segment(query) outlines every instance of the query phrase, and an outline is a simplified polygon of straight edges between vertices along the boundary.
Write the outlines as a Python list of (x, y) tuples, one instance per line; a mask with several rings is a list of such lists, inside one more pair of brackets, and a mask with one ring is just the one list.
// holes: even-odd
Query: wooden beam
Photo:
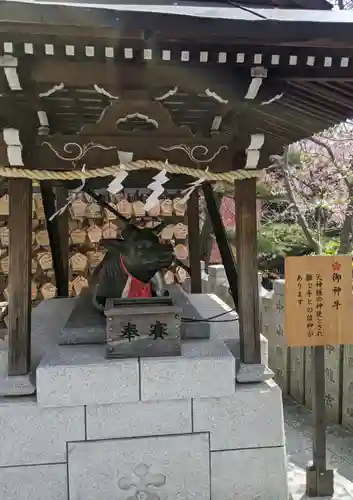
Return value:
[(12, 178), (9, 181), (9, 208), (10, 212), (9, 219), (9, 265), (10, 269), (9, 278), (9, 305), (8, 309), (9, 335), (8, 375), (24, 375), (30, 372), (31, 300), (31, 275), (32, 223), (32, 180)]
[(238, 294), (237, 271), (233, 254), (217, 205), (212, 186), (208, 183), (203, 183), (203, 191), (207, 207), (210, 217), (217, 244), (219, 249), (231, 292), (234, 302), (236, 310), (238, 309)]
[(257, 218), (256, 195), (256, 179), (254, 178), (235, 182), (236, 229), (236, 248), (238, 279), (239, 299), (238, 309), (240, 326), (240, 351), (241, 361), (245, 364), (261, 364), (260, 337), (259, 304), (258, 270), (257, 255)]
[[(38, 169), (45, 168), (49, 165), (52, 170), (72, 170), (72, 162), (80, 151), (79, 147), (83, 148), (88, 144), (99, 145), (89, 148), (79, 159), (86, 164), (86, 169), (99, 168), (116, 165), (117, 149), (134, 152), (134, 160), (140, 159), (165, 161), (166, 156), (170, 163), (180, 164), (184, 166), (195, 167), (195, 162), (189, 156), (185, 150), (186, 147), (192, 148), (196, 145), (202, 146), (195, 151), (196, 160), (206, 160), (207, 156), (198, 154), (204, 147), (208, 149), (209, 167), (220, 168), (225, 165), (231, 165), (231, 160), (234, 155), (233, 149), (227, 137), (222, 137), (215, 139), (210, 138), (202, 139), (198, 142), (194, 137), (163, 136), (153, 132), (136, 135), (132, 134), (126, 135), (122, 134), (100, 135), (97, 130), (96, 134), (74, 135), (58, 135), (52, 139), (38, 138), (36, 145), (31, 152), (31, 161)], [(68, 154), (65, 149), (66, 145), (73, 142), (77, 145)], [(175, 150), (167, 151), (174, 146), (178, 146)], [(98, 146), (108, 146), (105, 150)], [(244, 140), (244, 148), (248, 143)], [(5, 156), (5, 148), (1, 156)], [(179, 148), (181, 141), (183, 147)], [(60, 158), (65, 156), (65, 161)]]
[[(68, 297), (68, 249), (68, 222), (67, 215), (58, 216), (51, 220), (49, 219), (57, 210), (55, 199), (54, 191), (50, 181), (41, 181), (40, 185), (46, 222), (49, 238), (53, 262), (54, 271), (57, 290), (57, 295), (60, 297)], [(61, 217), (65, 217), (63, 221), (60, 221)], [(63, 241), (61, 238), (63, 235)]]
[(191, 280), (191, 293), (202, 293), (201, 269), (200, 264), (200, 238), (199, 215), (199, 195), (196, 189), (191, 195), (187, 204), (188, 230), (189, 256)]
[[(59, 232), (63, 270), (63, 275), (62, 286), (60, 296), (63, 297), (69, 297), (69, 212), (67, 209), (58, 219)], [(58, 209), (62, 207), (67, 203), (68, 191), (67, 187), (55, 187), (54, 190), (56, 197), (56, 208)]]

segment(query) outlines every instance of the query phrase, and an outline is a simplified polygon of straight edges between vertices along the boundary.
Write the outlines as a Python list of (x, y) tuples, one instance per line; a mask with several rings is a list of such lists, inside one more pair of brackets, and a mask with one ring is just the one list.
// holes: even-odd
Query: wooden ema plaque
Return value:
[(351, 331), (351, 327), (353, 312), (352, 289), (352, 256), (304, 256), (302, 257), (287, 257), (285, 263), (285, 332), (288, 344), (293, 347), (344, 344), (353, 344), (353, 335)]

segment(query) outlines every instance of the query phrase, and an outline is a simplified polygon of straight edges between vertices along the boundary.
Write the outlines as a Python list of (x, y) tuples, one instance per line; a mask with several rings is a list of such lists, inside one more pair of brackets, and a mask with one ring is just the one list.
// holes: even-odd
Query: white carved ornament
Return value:
[(100, 149), (105, 151), (112, 150), (117, 150), (117, 146), (105, 146), (101, 144), (91, 142), (86, 144), (82, 146), (80, 144), (72, 142), (65, 144), (63, 148), (64, 152), (68, 155), (64, 156), (57, 151), (52, 145), (52, 144), (46, 141), (41, 142), (41, 146), (46, 146), (53, 151), (56, 156), (60, 159), (64, 161), (69, 161), (74, 163), (84, 158), (84, 157), (90, 150), (95, 149)]
[(0, 57), (0, 66), (4, 68), (4, 72), (9, 88), (13, 91), (18, 91), (23, 89), (20, 83), (17, 71), (18, 62), (17, 58), (11, 55), (7, 54)]
[(146, 122), (147, 123), (151, 124), (157, 129), (159, 125), (157, 121), (151, 118), (150, 118), (146, 115), (136, 112), (137, 113), (128, 114), (124, 117), (123, 118), (119, 118), (116, 123), (117, 127), (120, 123), (124, 123), (128, 121), (136, 118)]
[(221, 145), (218, 149), (213, 155), (209, 157), (209, 149), (204, 145), (200, 145), (190, 146), (183, 144), (178, 144), (180, 145), (175, 145), (167, 147), (160, 147), (161, 150), (169, 152), (179, 150), (185, 152), (191, 161), (195, 163), (210, 163), (219, 155), (222, 150), (227, 150), (229, 146)]
[(22, 157), (22, 144), (20, 140), (19, 133), (19, 129), (9, 128), (5, 128), (3, 131), (3, 138), (5, 143), (7, 147), (7, 155), (10, 166), (22, 166), (24, 165)]
[(246, 162), (245, 169), (256, 168), (258, 164), (260, 156), (260, 151), (264, 143), (264, 134), (252, 134), (250, 144), (247, 149), (246, 156)]
[(251, 73), (252, 79), (248, 88), (247, 92), (244, 99), (251, 100), (255, 99), (263, 82), (263, 79), (267, 77), (267, 69), (263, 67), (259, 66), (254, 66), (256, 67), (251, 68)]

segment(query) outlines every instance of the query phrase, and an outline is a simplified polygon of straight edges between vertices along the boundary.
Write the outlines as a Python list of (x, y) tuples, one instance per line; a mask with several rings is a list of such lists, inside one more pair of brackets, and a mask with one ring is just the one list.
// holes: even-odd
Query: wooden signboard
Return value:
[(331, 344), (353, 344), (352, 326), (353, 314), (352, 287), (352, 256), (301, 256), (303, 257), (286, 257), (285, 268), (285, 332), (289, 346), (315, 346)]

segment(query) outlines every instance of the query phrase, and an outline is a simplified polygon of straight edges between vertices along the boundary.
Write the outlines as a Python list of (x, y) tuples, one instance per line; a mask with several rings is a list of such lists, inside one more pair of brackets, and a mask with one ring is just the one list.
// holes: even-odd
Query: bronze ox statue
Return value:
[[(164, 222), (153, 228), (147, 228), (141, 229), (130, 223), (105, 201), (103, 197), (87, 189), (87, 193), (103, 207), (111, 211), (123, 222), (124, 226), (120, 239), (102, 239), (100, 243), (107, 251), (105, 256), (93, 273), (90, 285), (93, 305), (98, 311), (103, 311), (108, 298), (161, 296), (165, 294), (164, 281), (160, 272), (163, 269), (167, 269), (175, 262), (189, 270), (186, 266), (175, 258), (172, 245), (160, 242), (158, 235), (164, 227)], [(128, 285), (130, 289), (126, 290)]]
[[(163, 224), (153, 229), (140, 229), (129, 223), (122, 232), (122, 239), (102, 239), (101, 243), (108, 252), (94, 272), (92, 278), (93, 304), (96, 309), (103, 311), (106, 298), (122, 298), (127, 283), (131, 285), (131, 280), (135, 280), (135, 290), (132, 295), (124, 295), (132, 297), (144, 297), (163, 294), (163, 284), (157, 273), (163, 269), (167, 269), (172, 265), (174, 258), (172, 245), (159, 242), (158, 234), (162, 228)], [(140, 283), (136, 289), (136, 282)]]

